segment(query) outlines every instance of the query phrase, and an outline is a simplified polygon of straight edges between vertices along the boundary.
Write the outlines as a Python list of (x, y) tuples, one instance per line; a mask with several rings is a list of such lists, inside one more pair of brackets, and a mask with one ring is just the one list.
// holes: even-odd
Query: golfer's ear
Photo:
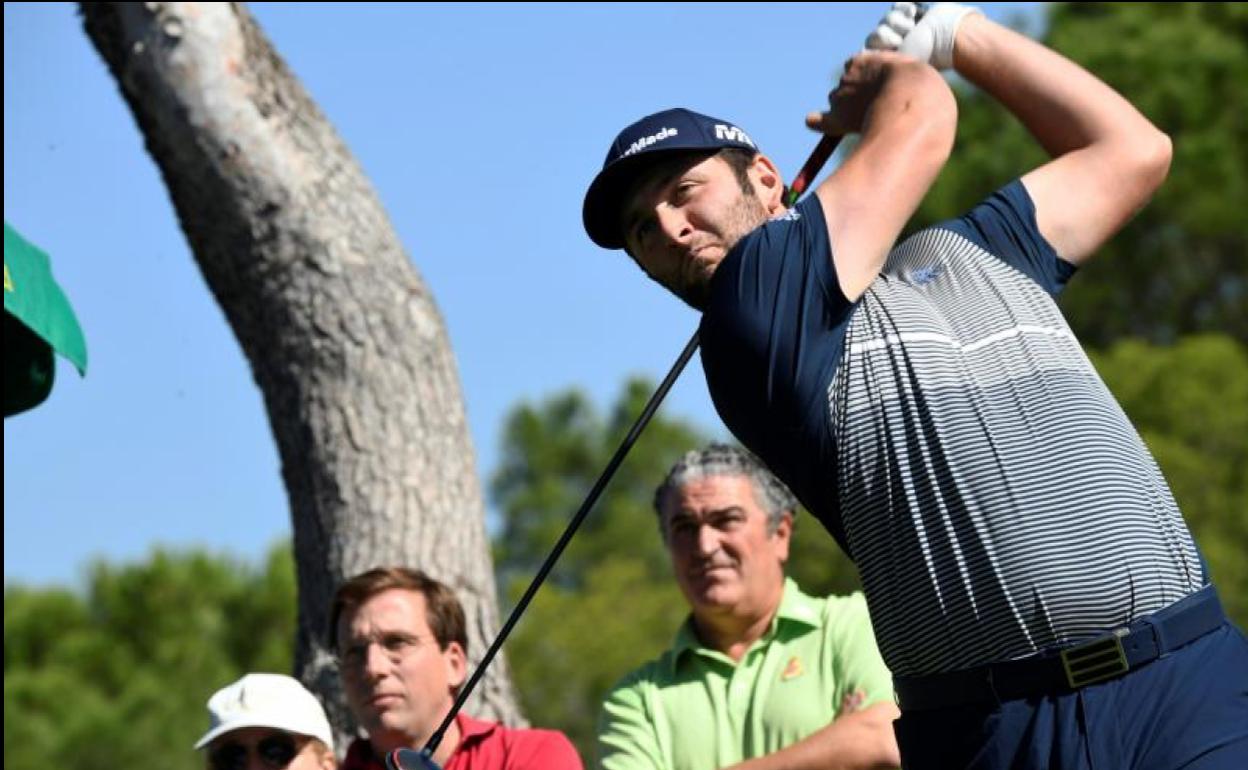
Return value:
[(784, 181), (775, 164), (766, 156), (760, 153), (752, 160), (749, 170), (749, 175), (754, 184), (756, 192), (768, 210), (774, 212), (777, 208), (783, 210)]

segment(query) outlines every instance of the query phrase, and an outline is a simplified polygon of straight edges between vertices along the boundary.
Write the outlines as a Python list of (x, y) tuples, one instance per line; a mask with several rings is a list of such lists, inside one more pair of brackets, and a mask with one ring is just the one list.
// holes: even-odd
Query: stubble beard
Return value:
[(743, 192), (724, 214), (722, 224), (719, 228), (724, 253), (715, 264), (705, 268), (700, 266), (694, 270), (686, 271), (682, 269), (679, 282), (667, 288), (696, 310), (705, 311), (710, 297), (710, 286), (714, 273), (722, 261), (741, 239), (768, 220), (768, 212), (761, 199), (753, 191)]

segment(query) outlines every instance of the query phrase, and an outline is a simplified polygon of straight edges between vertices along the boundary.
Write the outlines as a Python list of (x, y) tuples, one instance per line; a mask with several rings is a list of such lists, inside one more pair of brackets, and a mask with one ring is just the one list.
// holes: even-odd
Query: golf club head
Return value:
[(429, 753), (405, 748), (392, 751), (385, 757), (386, 770), (442, 770)]

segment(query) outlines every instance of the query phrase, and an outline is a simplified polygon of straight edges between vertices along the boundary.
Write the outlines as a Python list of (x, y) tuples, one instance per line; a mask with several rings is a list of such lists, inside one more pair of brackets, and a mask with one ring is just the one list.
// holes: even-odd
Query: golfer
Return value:
[[(1199, 553), (1156, 462), (1075, 341), (1054, 300), (1079, 267), (1145, 203), (1167, 176), (1171, 142), (1120, 95), (1064, 57), (957, 4), (939, 4), (915, 24), (913, 4), (898, 3), (869, 40), (873, 49), (851, 59), (826, 111), (807, 124), (827, 134), (861, 133), (858, 149), (809, 197), (786, 211), (780, 173), (741, 126), (686, 110), (665, 110), (621, 131), (586, 196), (583, 221), (594, 243), (626, 251), (648, 275), (702, 312), (703, 364), (716, 409), (736, 436), (773, 469), (833, 534), (859, 566), (873, 625), (903, 713), (894, 726), (906, 768), (1244, 768), (1248, 759), (1248, 640), (1226, 620)], [(999, 189), (965, 215), (893, 244), (952, 151), (956, 101), (935, 68), (952, 68), (1016, 115), (1053, 159)]]

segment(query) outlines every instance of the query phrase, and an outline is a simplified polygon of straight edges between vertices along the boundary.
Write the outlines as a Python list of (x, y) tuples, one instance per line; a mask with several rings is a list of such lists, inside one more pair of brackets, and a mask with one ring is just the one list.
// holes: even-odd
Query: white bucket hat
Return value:
[(193, 747), (197, 751), (220, 735), (237, 729), (249, 727), (267, 727), (316, 738), (322, 741), (329, 749), (333, 749), (332, 730), (320, 702), (296, 679), (284, 675), (264, 673), (252, 673), (214, 693), (207, 703), (210, 719), (210, 728)]

